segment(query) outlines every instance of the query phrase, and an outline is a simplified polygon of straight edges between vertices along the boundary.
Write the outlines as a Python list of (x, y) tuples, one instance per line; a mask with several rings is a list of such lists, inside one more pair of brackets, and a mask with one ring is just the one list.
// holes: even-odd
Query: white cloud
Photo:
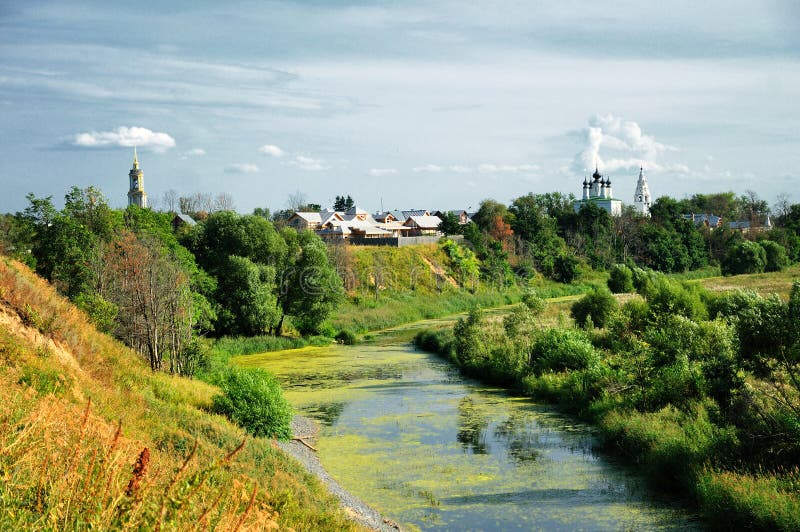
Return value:
[(456, 173), (470, 173), (473, 171), (470, 167), (459, 165), (454, 165), (449, 167), (449, 170)]
[(285, 151), (278, 146), (269, 144), (265, 144), (259, 148), (259, 152), (263, 154), (271, 156), (277, 158), (284, 157)]
[(195, 148), (190, 150), (184, 151), (181, 155), (180, 160), (186, 160), (191, 157), (202, 156), (206, 155), (206, 150), (199, 148)]
[(441, 166), (433, 164), (427, 164), (421, 167), (415, 167), (411, 170), (416, 173), (424, 172), (433, 173), (438, 173), (443, 171), (443, 168)]
[(483, 173), (509, 173), (532, 172), (539, 170), (540, 166), (531, 164), (511, 165), (482, 164), (478, 166), (478, 172)]
[(581, 132), (585, 142), (583, 150), (575, 156), (572, 170), (579, 173), (588, 171), (597, 166), (607, 173), (622, 169), (634, 169), (641, 165), (654, 170), (658, 170), (664, 167), (656, 161), (669, 151), (677, 151), (675, 147), (656, 141), (652, 135), (645, 134), (636, 122), (624, 120), (611, 114), (595, 115), (588, 120), (588, 125)]
[(225, 166), (224, 173), (237, 174), (256, 173), (260, 171), (257, 165), (248, 163), (236, 163)]
[(92, 149), (114, 147), (132, 147), (149, 148), (155, 151), (162, 152), (176, 145), (174, 138), (164, 132), (154, 132), (144, 127), (129, 127), (121, 126), (111, 131), (94, 131), (86, 133), (78, 133), (67, 143), (75, 147)]
[(388, 175), (396, 174), (398, 173), (397, 169), (393, 168), (373, 168), (368, 171), (369, 176), (378, 177)]
[(292, 160), (286, 163), (286, 164), (308, 171), (320, 171), (329, 168), (325, 165), (325, 161), (321, 159), (317, 159), (310, 157), (298, 155)]

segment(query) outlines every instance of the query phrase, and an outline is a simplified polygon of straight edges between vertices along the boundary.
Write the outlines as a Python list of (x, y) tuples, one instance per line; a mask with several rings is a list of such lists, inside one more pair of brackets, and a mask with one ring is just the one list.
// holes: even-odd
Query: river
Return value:
[(698, 521), (675, 501), (653, 494), (634, 471), (595, 451), (596, 441), (592, 428), (539, 403), (509, 395), (505, 391), (463, 378), (452, 366), (435, 356), (419, 351), (396, 335), (385, 334), (364, 345), (301, 349), (237, 357), (237, 365), (267, 368), (281, 380), (286, 396), (297, 413), (318, 420), (322, 428), (317, 446), (321, 462), (340, 484), (387, 516), (412, 529), (433, 530), (684, 530), (698, 528)]

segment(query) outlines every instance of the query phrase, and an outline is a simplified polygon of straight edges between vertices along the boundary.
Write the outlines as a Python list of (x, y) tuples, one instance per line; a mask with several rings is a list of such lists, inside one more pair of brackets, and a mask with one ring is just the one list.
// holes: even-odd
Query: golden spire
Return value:
[(137, 154), (137, 149), (135, 145), (134, 148), (134, 156), (133, 167), (134, 169), (138, 169), (139, 166)]

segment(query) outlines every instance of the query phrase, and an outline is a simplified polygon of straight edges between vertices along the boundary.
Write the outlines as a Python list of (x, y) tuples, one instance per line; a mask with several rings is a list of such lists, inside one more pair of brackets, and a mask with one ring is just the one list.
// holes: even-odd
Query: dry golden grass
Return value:
[(242, 430), (205, 411), (216, 389), (204, 383), (151, 372), (133, 352), (91, 327), (84, 315), (21, 264), (0, 258), (0, 505), (0, 529), (74, 529), (267, 530), (281, 528), (304, 530), (347, 530), (356, 528), (321, 485), (264, 438), (246, 439)]
[(740, 275), (725, 277), (714, 277), (692, 281), (700, 284), (711, 291), (725, 291), (741, 289), (755, 290), (762, 295), (777, 294), (785, 300), (788, 298), (793, 282), (800, 280), (800, 265), (795, 265), (781, 272)]

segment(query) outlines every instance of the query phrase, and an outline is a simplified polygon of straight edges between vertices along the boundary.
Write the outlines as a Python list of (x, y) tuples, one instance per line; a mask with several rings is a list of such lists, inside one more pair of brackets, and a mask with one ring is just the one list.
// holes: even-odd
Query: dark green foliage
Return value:
[(284, 228), (280, 233), (264, 217), (252, 215), (242, 216), (230, 211), (214, 214), (188, 234), (185, 241), (197, 256), (198, 260), (220, 283), (215, 296), (221, 308), (215, 329), (218, 334), (260, 334), (268, 331), (277, 335), (281, 334), (285, 315), (291, 316), (293, 325), (303, 334), (315, 334), (343, 296), (342, 280), (330, 264), (325, 246), (316, 234), (308, 231), (299, 234), (292, 229)]
[(659, 271), (666, 272), (681, 272), (689, 268), (692, 262), (681, 236), (670, 224), (668, 228), (652, 225), (647, 225), (642, 228), (641, 236), (644, 243), (643, 257), (645, 265)]
[(530, 361), (531, 368), (538, 374), (549, 371), (576, 370), (586, 369), (596, 364), (599, 360), (599, 356), (586, 335), (582, 332), (574, 329), (550, 329), (537, 336), (531, 348)]
[(767, 257), (765, 249), (756, 242), (748, 241), (742, 241), (733, 245), (726, 254), (721, 264), (722, 271), (723, 275), (731, 275), (755, 273), (759, 273), (764, 271), (767, 263)]
[(358, 336), (350, 330), (346, 329), (342, 329), (335, 335), (334, 339), (339, 343), (346, 345), (353, 345), (358, 343)]
[(571, 308), (571, 315), (577, 324), (584, 325), (590, 319), (592, 324), (601, 328), (605, 327), (613, 313), (617, 311), (618, 307), (618, 303), (612, 294), (605, 288), (598, 288), (591, 291), (573, 304)]
[(460, 234), (462, 230), (459, 217), (454, 213), (448, 211), (441, 214), (440, 217), (442, 221), (439, 226), (439, 230), (446, 235)]
[(576, 280), (579, 274), (579, 260), (571, 254), (563, 253), (554, 258), (552, 278), (557, 281), (567, 284)]
[(291, 408), (283, 396), (278, 382), (268, 371), (261, 369), (242, 369), (231, 367), (213, 379), (223, 393), (213, 397), (212, 408), (214, 412), (225, 416), (255, 436), (259, 436), (286, 439), (291, 437), (290, 423), (292, 418)]
[(339, 196), (337, 195), (334, 202), (333, 206), (333, 210), (342, 212), (346, 211), (353, 207), (355, 203), (353, 199), (350, 195), (344, 196)]
[(480, 309), (474, 309), (469, 312), (467, 319), (460, 318), (454, 327), (453, 331), (454, 339), (454, 346), (459, 364), (463, 367), (473, 370), (480, 368), (488, 357), (488, 351), (483, 334), (480, 330), (482, 319), (482, 315)]
[(765, 298), (752, 291), (739, 291), (721, 296), (711, 302), (709, 306), (716, 316), (728, 319), (736, 328), (740, 343), (740, 360), (755, 370), (761, 372), (765, 371), (768, 360), (774, 357), (784, 357), (796, 340), (796, 334), (793, 330), (794, 324), (790, 317), (790, 307), (784, 303), (775, 295)]
[(789, 264), (789, 259), (786, 248), (775, 242), (770, 240), (764, 240), (759, 242), (759, 243), (766, 253), (766, 260), (765, 271), (770, 272), (780, 271), (786, 268)]
[(610, 276), (607, 282), (609, 290), (613, 293), (625, 293), (632, 292), (634, 288), (633, 281), (633, 272), (629, 267), (623, 264), (615, 264), (610, 271)]
[(453, 329), (439, 330), (433, 330), (427, 329), (419, 332), (415, 337), (414, 344), (421, 349), (434, 353), (439, 354), (453, 361), (457, 361), (457, 356), (455, 352)]
[(303, 334), (317, 333), (325, 320), (344, 298), (344, 291), (341, 279), (329, 261), (325, 245), (317, 235), (310, 231), (305, 231), (298, 235), (296, 247), (290, 247), (289, 261), (291, 261), (291, 267), (283, 271), (281, 282), (281, 291), (277, 296), (285, 313), (293, 317), (293, 325)]
[(263, 265), (257, 265), (247, 258), (231, 255), (216, 270), (219, 282), (216, 298), (221, 307), (218, 317), (217, 329), (230, 334), (254, 336), (268, 332), (276, 326), (279, 318), (276, 298), (273, 293), (275, 285), (275, 273), (273, 268)]

